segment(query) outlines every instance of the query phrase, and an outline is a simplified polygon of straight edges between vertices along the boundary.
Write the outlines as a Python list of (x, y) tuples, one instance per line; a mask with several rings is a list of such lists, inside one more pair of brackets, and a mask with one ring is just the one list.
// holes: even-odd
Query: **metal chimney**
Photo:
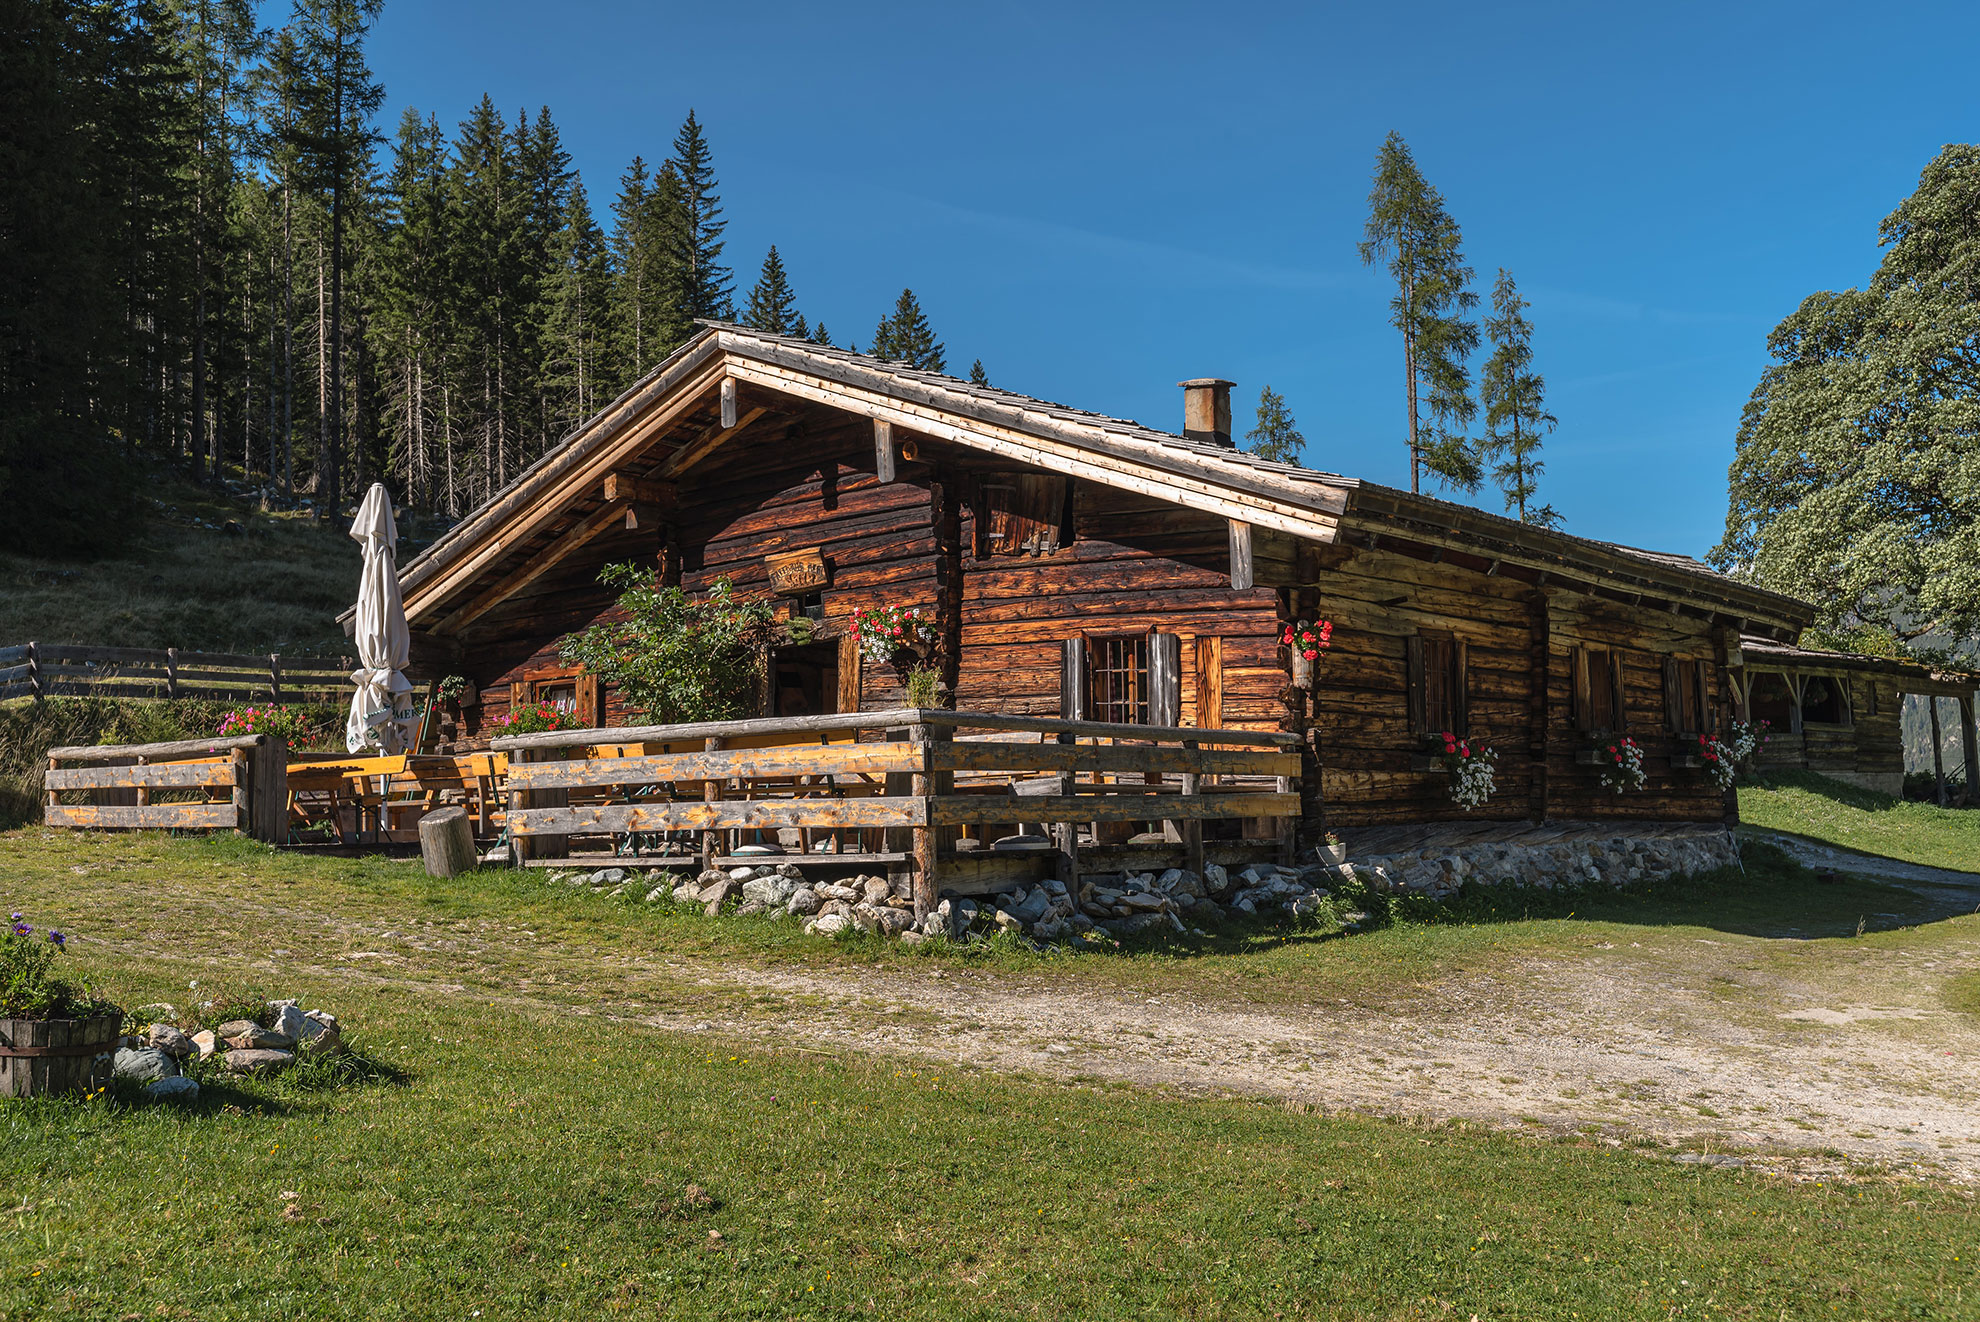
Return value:
[(1234, 382), (1217, 378), (1198, 378), (1177, 383), (1185, 391), (1184, 422), (1183, 435), (1190, 440), (1227, 447), (1233, 447), (1230, 395)]

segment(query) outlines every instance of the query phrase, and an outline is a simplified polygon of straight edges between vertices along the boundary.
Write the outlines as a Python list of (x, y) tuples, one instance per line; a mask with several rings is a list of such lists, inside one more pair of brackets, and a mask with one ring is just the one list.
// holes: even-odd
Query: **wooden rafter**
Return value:
[(664, 464), (659, 475), (663, 480), (675, 478), (700, 462), (715, 450), (770, 411), (764, 406), (752, 408), (739, 416), (733, 426), (716, 426), (681, 447)]
[(439, 626), (442, 633), (454, 632), (520, 591), (599, 534), (616, 525), (623, 525), (628, 507), (621, 504), (611, 504), (595, 512), (564, 533), (515, 572), (500, 576), (498, 581), (452, 613)]

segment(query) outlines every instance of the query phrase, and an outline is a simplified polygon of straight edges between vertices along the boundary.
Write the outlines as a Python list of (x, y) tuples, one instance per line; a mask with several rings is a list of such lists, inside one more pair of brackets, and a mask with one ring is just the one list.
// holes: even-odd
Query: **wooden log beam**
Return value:
[(718, 799), (714, 801), (515, 809), (511, 812), (510, 834), (524, 838), (555, 835), (672, 831), (694, 831), (717, 834), (734, 829), (776, 829), (810, 827), (834, 829), (913, 827), (926, 824), (927, 812), (922, 801), (912, 797), (856, 799)]
[(188, 802), (150, 805), (72, 805), (50, 804), (44, 808), (44, 824), (53, 827), (104, 829), (233, 829), (239, 820), (233, 802)]
[(82, 790), (137, 787), (146, 790), (153, 788), (222, 788), (236, 785), (237, 769), (231, 761), (209, 761), (117, 766), (100, 766), (52, 769), (46, 773), (46, 788), (53, 790)]
[(875, 456), (875, 470), (878, 480), (883, 483), (893, 483), (896, 479), (896, 454), (893, 439), (891, 422), (884, 419), (875, 419), (873, 425)]
[(1297, 792), (1267, 792), (1195, 796), (1132, 793), (1047, 796), (1027, 799), (1015, 811), (1011, 800), (998, 796), (970, 796), (938, 797), (930, 803), (929, 814), (936, 825), (972, 825), (1008, 822), (1021, 815), (1026, 820), (1054, 820), (1102, 822), (1173, 821), (1238, 818), (1297, 818), (1301, 809)]
[(556, 566), (563, 559), (615, 524), (624, 524), (625, 508), (612, 504), (584, 518), (560, 536), (519, 570), (498, 576), (497, 581), (458, 608), (441, 623), (439, 630), (444, 633), (453, 633), (517, 593)]
[(256, 748), (270, 740), (271, 736), (264, 734), (211, 739), (201, 739), (128, 745), (66, 746), (50, 750), (48, 756), (52, 762), (107, 762), (136, 756), (155, 761), (184, 757), (204, 757), (231, 752), (234, 748)]
[(725, 376), (719, 386), (720, 423), (723, 430), (734, 430), (737, 425), (737, 385), (734, 378)]
[(1302, 759), (1297, 752), (1238, 750), (1202, 750), (1190, 740), (1181, 748), (1123, 745), (1016, 744), (964, 741), (933, 748), (934, 768), (948, 771), (1029, 773), (1059, 771), (1074, 773), (1144, 773), (1194, 775), (1296, 775), (1302, 773)]
[(1255, 579), (1254, 570), (1252, 524), (1234, 519), (1229, 521), (1230, 584), (1234, 590), (1247, 590), (1253, 587)]
[(561, 762), (525, 763), (510, 767), (508, 782), (514, 788), (582, 788), (731, 779), (780, 779), (925, 771), (927, 750), (911, 744), (869, 743), (791, 745), (765, 748), (716, 748), (699, 751), (623, 758), (601, 758)]
[(640, 502), (668, 508), (674, 507), (678, 501), (678, 487), (675, 483), (642, 477), (623, 472), (613, 472), (606, 475), (602, 483), (602, 496), (607, 503)]

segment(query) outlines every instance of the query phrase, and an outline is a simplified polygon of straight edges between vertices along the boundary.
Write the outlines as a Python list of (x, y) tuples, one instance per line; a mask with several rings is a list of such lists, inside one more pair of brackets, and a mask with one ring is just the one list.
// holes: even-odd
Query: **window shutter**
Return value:
[(1064, 640), (1062, 647), (1062, 663), (1060, 713), (1062, 719), (1083, 720), (1087, 718), (1088, 675), (1086, 641), (1082, 636)]
[(1196, 641), (1196, 724), (1203, 728), (1221, 728), (1223, 724), (1223, 702), (1222, 637), (1201, 635)]
[(1159, 727), (1175, 727), (1181, 724), (1181, 638), (1178, 634), (1157, 632), (1150, 635), (1148, 655), (1148, 724)]
[(1592, 701), (1587, 650), (1576, 647), (1569, 651), (1571, 685), (1570, 704), (1573, 725), (1578, 730), (1586, 732), (1592, 728)]
[(1682, 690), (1678, 669), (1680, 663), (1675, 658), (1667, 657), (1663, 663), (1663, 681), (1667, 731), (1674, 733), (1685, 733), (1690, 722), (1690, 714), (1684, 711)]
[(578, 719), (592, 728), (601, 728), (605, 725), (599, 680), (595, 674), (584, 672), (578, 676), (576, 694)]
[(1619, 734), (1627, 730), (1628, 726), (1626, 699), (1623, 678), (1621, 651), (1611, 651), (1608, 658), (1613, 697), (1614, 729)]
[(1696, 690), (1699, 707), (1700, 729), (1702, 733), (1713, 734), (1717, 730), (1716, 707), (1710, 700), (1710, 690), (1709, 686), (1710, 668), (1707, 661), (1702, 659), (1692, 662), (1696, 670)]
[(862, 697), (862, 654), (855, 636), (848, 631), (840, 637), (838, 647), (836, 712), (851, 713), (859, 711)]
[(1426, 681), (1423, 639), (1413, 634), (1405, 639), (1408, 687), (1408, 708), (1409, 730), (1412, 735), (1428, 734), (1427, 725)]
[(529, 699), (527, 682), (518, 681), (510, 683), (510, 712), (514, 713), (526, 705)]
[(1468, 643), (1458, 639), (1452, 646), (1451, 706), (1455, 732), (1469, 737), (1468, 670)]

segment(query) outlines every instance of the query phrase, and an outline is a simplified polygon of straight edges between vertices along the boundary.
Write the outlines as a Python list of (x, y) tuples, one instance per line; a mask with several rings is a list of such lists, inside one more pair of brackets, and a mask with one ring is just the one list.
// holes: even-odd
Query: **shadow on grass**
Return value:
[(358, 1050), (349, 1048), (335, 1054), (303, 1057), (287, 1070), (269, 1075), (240, 1075), (226, 1072), (215, 1059), (194, 1064), (186, 1073), (201, 1085), (197, 1099), (189, 1103), (160, 1103), (145, 1098), (140, 1086), (120, 1087), (118, 1097), (134, 1107), (161, 1108), (173, 1106), (191, 1116), (242, 1112), (266, 1115), (287, 1115), (304, 1109), (329, 1096), (373, 1086), (405, 1087), (415, 1077), (406, 1070)]

